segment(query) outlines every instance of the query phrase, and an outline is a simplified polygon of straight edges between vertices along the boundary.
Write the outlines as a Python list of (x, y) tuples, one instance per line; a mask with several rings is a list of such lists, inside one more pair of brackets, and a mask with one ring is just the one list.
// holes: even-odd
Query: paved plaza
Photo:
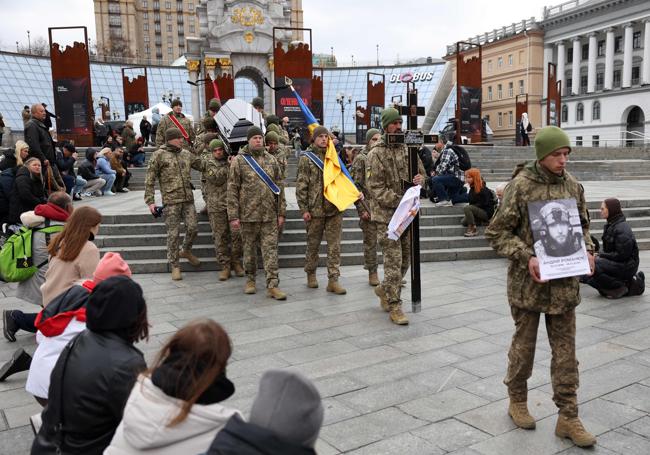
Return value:
[[(513, 326), (505, 296), (506, 263), (505, 259), (430, 263), (422, 264), (423, 290), (422, 313), (410, 314), (409, 288), (404, 289), (405, 305), (411, 324), (407, 327), (394, 326), (380, 308), (362, 267), (342, 267), (342, 283), (349, 292), (343, 297), (325, 293), (326, 271), (319, 269), (320, 289), (307, 289), (302, 269), (280, 269), (281, 286), (289, 295), (286, 303), (266, 299), (258, 276), (258, 295), (243, 295), (243, 277), (220, 283), (215, 272), (186, 273), (182, 282), (172, 282), (168, 274), (134, 275), (145, 291), (152, 328), (150, 340), (140, 345), (149, 363), (166, 339), (177, 329), (193, 318), (210, 317), (223, 324), (232, 338), (235, 349), (227, 370), (238, 390), (226, 404), (248, 413), (263, 372), (270, 368), (294, 368), (314, 380), (324, 400), (325, 422), (317, 447), (318, 454), (444, 454), (483, 455), (579, 453), (638, 455), (650, 454), (650, 295), (613, 301), (600, 297), (595, 290), (583, 285), (577, 320), (578, 358), (580, 362), (580, 412), (587, 428), (598, 436), (598, 446), (587, 452), (553, 435), (557, 411), (552, 401), (549, 370), (550, 352), (543, 323), (540, 327), (535, 369), (530, 384), (529, 406), (538, 423), (536, 431), (516, 430), (507, 414), (507, 390), (502, 383)], [(24, 389), (26, 372), (0, 383), (0, 454), (28, 454), (33, 435), (27, 419), (41, 408)], [(650, 186), (647, 182), (585, 183), (590, 201), (613, 194), (622, 198), (645, 197)], [(32, 352), (35, 347), (34, 336), (23, 333), (15, 344), (0, 340), (0, 362), (5, 362), (20, 345)], [(0, 285), (0, 309), (17, 308), (33, 312), (34, 307), (14, 298), (14, 285)], [(92, 200), (107, 213), (117, 213), (125, 208), (119, 198)], [(141, 193), (129, 194), (129, 210), (136, 210), (141, 200)], [(641, 269), (650, 270), (650, 251), (641, 252)]]

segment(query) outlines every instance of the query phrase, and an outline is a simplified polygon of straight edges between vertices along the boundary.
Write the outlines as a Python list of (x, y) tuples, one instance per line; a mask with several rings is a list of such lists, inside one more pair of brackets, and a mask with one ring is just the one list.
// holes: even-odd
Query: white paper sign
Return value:
[(528, 207), (529, 218), (534, 240), (534, 249), (540, 265), (540, 279), (547, 280), (590, 274), (590, 268), (579, 215), (575, 199), (569, 199), (529, 202)]

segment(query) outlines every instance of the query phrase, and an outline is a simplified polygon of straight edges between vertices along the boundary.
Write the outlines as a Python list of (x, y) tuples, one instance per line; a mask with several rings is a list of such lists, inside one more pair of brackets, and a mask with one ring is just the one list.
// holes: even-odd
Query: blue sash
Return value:
[(280, 189), (273, 181), (265, 171), (259, 165), (251, 155), (241, 154), (242, 157), (258, 176), (277, 197), (280, 193)]
[(307, 150), (308, 151), (303, 151), (302, 154), (306, 156), (307, 156), (322, 172), (324, 168), (324, 164), (323, 162), (317, 155), (312, 152)]

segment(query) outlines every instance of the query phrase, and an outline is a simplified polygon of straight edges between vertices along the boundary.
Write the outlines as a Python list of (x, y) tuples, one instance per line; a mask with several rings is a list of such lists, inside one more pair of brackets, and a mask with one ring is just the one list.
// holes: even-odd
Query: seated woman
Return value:
[(124, 407), (139, 373), (145, 370), (146, 366), (143, 354), (133, 344), (148, 337), (147, 309), (141, 286), (125, 276), (115, 276), (105, 280), (94, 288), (88, 300), (86, 310), (86, 330), (82, 332), (68, 344), (61, 354), (51, 374), (47, 405), (42, 414), (42, 425), (32, 445), (31, 454), (51, 454), (55, 453), (93, 455), (101, 455), (109, 444), (122, 418)]
[(487, 187), (481, 176), (479, 169), (472, 168), (465, 171), (465, 181), (469, 186), (468, 200), (469, 204), (464, 207), (464, 217), (461, 222), (463, 226), (467, 226), (467, 230), (464, 234), (465, 237), (473, 237), (478, 235), (477, 224), (480, 222), (488, 222), (491, 218), (495, 209), (495, 202), (493, 198), (493, 193)]
[(161, 455), (204, 453), (217, 433), (224, 427), (229, 419), (234, 416), (243, 417), (238, 411), (218, 404), (234, 394), (234, 386), (225, 375), (226, 365), (231, 353), (231, 342), (223, 328), (211, 319), (205, 319), (188, 324), (179, 330), (162, 349), (153, 367), (139, 378), (132, 390), (125, 408), (123, 420), (117, 429), (110, 445), (104, 453), (108, 455), (154, 453)]
[(32, 210), (39, 204), (45, 204), (47, 201), (47, 194), (43, 178), (41, 163), (38, 158), (30, 158), (25, 161), (24, 166), (17, 168), (13, 189), (10, 200), (9, 217), (9, 223), (14, 224), (20, 223), (20, 215), (25, 212)]
[(611, 299), (617, 299), (627, 295), (639, 295), (643, 292), (644, 284), (644, 272), (638, 272), (639, 260), (639, 252), (637, 243), (634, 235), (622, 212), (620, 201), (615, 198), (609, 198), (602, 202), (600, 210), (602, 218), (608, 220), (604, 227), (602, 242), (602, 250), (596, 258), (594, 275), (583, 281), (598, 290), (601, 295)]

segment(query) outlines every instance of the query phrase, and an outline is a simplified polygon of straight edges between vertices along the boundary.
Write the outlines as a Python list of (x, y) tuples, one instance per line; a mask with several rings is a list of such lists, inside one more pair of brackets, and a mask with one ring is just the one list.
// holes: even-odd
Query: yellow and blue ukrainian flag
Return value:
[[(324, 194), (325, 198), (337, 207), (341, 212), (345, 210), (359, 198), (360, 193), (348, 171), (341, 162), (331, 138), (328, 141), (323, 167)], [(310, 133), (319, 125), (313, 114), (303, 101), (301, 97), (292, 85), (289, 85), (305, 117)]]

